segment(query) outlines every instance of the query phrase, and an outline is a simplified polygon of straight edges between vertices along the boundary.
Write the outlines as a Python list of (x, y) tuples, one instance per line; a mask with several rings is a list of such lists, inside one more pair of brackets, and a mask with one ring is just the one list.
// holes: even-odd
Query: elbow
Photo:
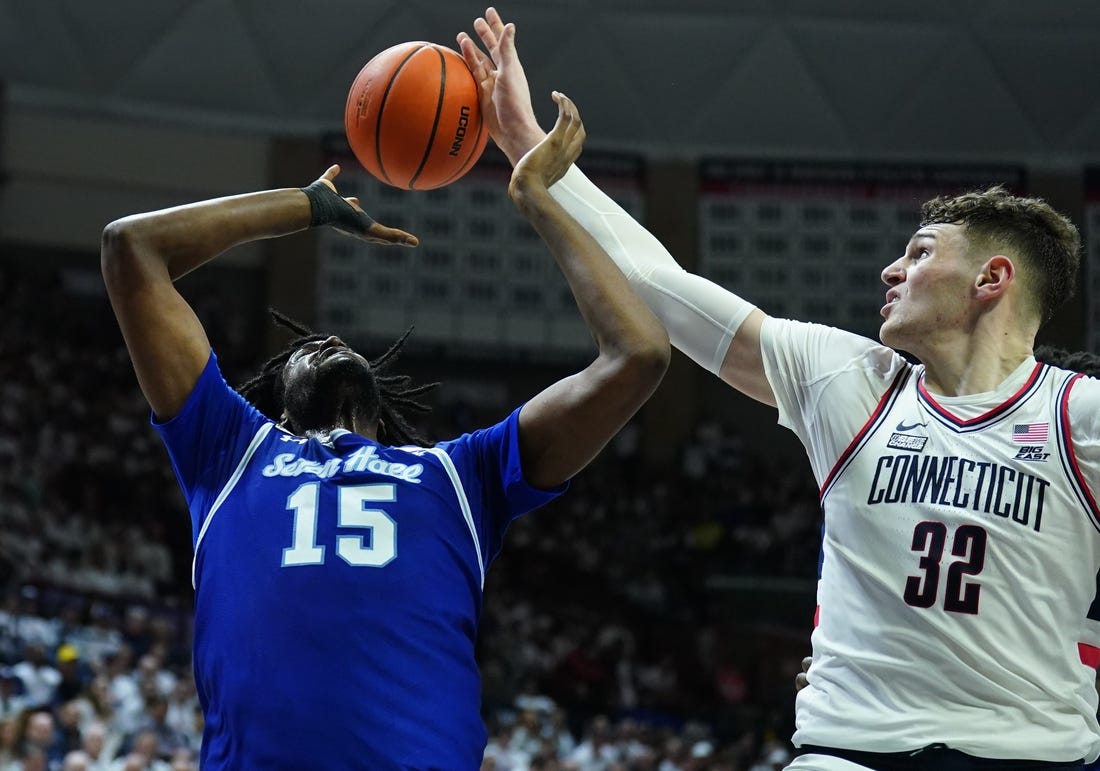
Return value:
[(655, 383), (659, 383), (663, 378), (667, 371), (671, 361), (671, 346), (667, 334), (663, 334), (663, 345), (658, 346), (654, 346), (648, 357), (649, 365), (654, 373), (654, 377)]
[(117, 264), (127, 252), (133, 252), (133, 229), (128, 224), (125, 218), (110, 222), (104, 229), (101, 238), (101, 265), (106, 273), (108, 268)]
[(127, 276), (134, 267), (139, 249), (137, 245), (138, 237), (132, 218), (123, 218), (112, 222), (104, 228), (101, 238), (101, 272), (109, 290)]
[(637, 382), (650, 384), (654, 387), (662, 380), (668, 369), (671, 359), (671, 348), (668, 336), (662, 327), (657, 332), (645, 336), (634, 343), (624, 353), (623, 367), (630, 371)]

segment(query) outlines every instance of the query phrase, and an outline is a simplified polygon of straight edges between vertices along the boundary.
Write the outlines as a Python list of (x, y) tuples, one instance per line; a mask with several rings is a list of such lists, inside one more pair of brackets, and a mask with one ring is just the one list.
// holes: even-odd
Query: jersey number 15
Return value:
[[(337, 527), (367, 531), (357, 534), (339, 535), (335, 538), (337, 555), (351, 566), (382, 568), (396, 557), (396, 523), (381, 509), (366, 507), (376, 503), (392, 503), (396, 501), (396, 487), (393, 483), (338, 487)], [(292, 545), (283, 549), (282, 567), (324, 564), (326, 546), (317, 544), (318, 513), (320, 493), (319, 482), (305, 483), (287, 498), (287, 509), (294, 512), (293, 536)]]

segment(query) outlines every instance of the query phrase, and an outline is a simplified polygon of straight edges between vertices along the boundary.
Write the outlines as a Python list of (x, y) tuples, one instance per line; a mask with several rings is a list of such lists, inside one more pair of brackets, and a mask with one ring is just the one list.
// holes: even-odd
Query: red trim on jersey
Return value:
[(923, 374), (918, 382), (918, 393), (936, 413), (959, 427), (969, 427), (996, 417), (1006, 411), (1016, 402), (1021, 399), (1024, 395), (1035, 383), (1043, 367), (1042, 362), (1037, 362), (1027, 381), (1019, 390), (1000, 405), (981, 415), (971, 419), (963, 420), (956, 417), (936, 402), (934, 398), (925, 388)]
[(1065, 444), (1066, 454), (1070, 463), (1075, 480), (1086, 498), (1092, 515), (1095, 520), (1100, 521), (1100, 508), (1080, 469), (1076, 456), (1072, 437), (1070, 431), (1068, 404), (1071, 391), (1076, 382), (1085, 376), (1078, 373), (1070, 379), (1065, 388), (1059, 406), (1059, 419)]
[(890, 398), (904, 381), (911, 369), (909, 366), (904, 366), (899, 371), (894, 380), (881, 397), (873, 412), (857, 434), (842, 453), (830, 471), (819, 492), (819, 501), (823, 499), (834, 478), (874, 423), (878, 420)]
[(1079, 642), (1078, 647), (1080, 659), (1082, 663), (1094, 669), (1100, 668), (1100, 648), (1084, 643)]
[[(820, 613), (821, 609), (819, 604), (815, 607), (815, 611), (813, 621), (813, 626), (816, 628), (820, 625)], [(1099, 654), (1100, 653), (1100, 649), (1097, 649)]]

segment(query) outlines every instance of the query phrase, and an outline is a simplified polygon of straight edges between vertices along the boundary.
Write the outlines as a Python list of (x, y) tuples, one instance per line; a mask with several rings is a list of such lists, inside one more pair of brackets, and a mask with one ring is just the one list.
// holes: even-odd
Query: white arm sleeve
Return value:
[(575, 165), (550, 190), (551, 194), (595, 239), (609, 254), (641, 298), (666, 327), (673, 345), (701, 366), (717, 375), (733, 337), (755, 306), (709, 280), (683, 270), (660, 242), (584, 175)]

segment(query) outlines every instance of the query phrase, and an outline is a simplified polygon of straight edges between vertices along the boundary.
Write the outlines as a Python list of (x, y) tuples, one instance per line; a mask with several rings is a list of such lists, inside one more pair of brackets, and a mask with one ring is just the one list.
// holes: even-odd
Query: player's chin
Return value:
[(318, 371), (326, 373), (337, 373), (344, 376), (359, 377), (370, 372), (369, 362), (362, 356), (356, 352), (345, 348), (330, 355), (318, 363)]
[(897, 324), (888, 317), (881, 324), (879, 332), (879, 339), (885, 345), (894, 348), (898, 348), (902, 347), (902, 336)]

